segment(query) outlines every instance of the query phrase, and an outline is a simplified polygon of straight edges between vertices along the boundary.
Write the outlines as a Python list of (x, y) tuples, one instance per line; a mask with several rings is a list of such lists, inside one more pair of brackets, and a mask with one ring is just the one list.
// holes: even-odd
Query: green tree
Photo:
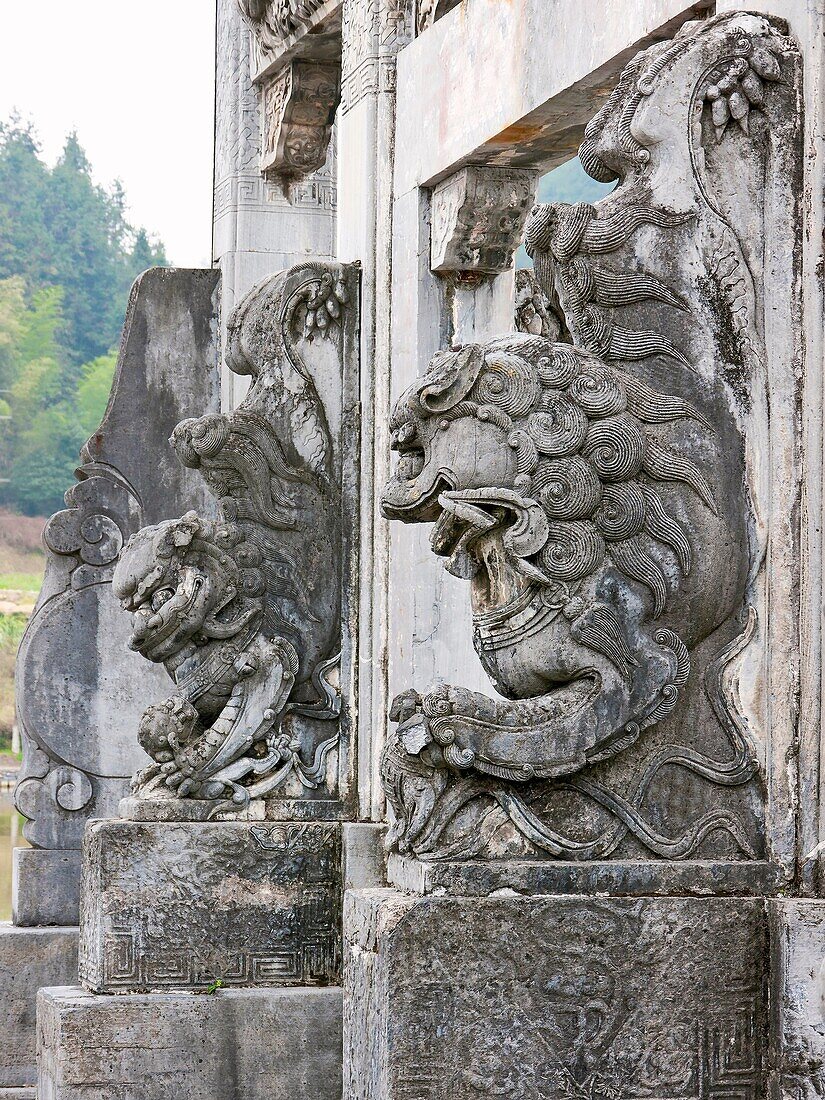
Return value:
[(28, 296), (42, 286), (63, 287), (63, 326), (58, 336), (63, 355), (67, 394), (80, 379), (80, 366), (107, 352), (117, 343), (129, 290), (136, 276), (148, 267), (168, 265), (164, 247), (143, 229), (135, 229), (127, 222), (125, 191), (118, 181), (107, 189), (94, 183), (91, 166), (75, 132), (67, 137), (63, 152), (52, 170), (42, 162), (38, 140), (31, 124), (15, 119), (0, 125), (0, 279), (22, 275)]
[(95, 431), (105, 410), (117, 358), (112, 349), (118, 344), (128, 293), (134, 278), (147, 267), (167, 265), (163, 245), (143, 229), (134, 229), (126, 219), (126, 197), (120, 182), (105, 190), (94, 182), (90, 163), (75, 134), (69, 134), (59, 160), (52, 169), (43, 163), (33, 126), (15, 118), (0, 126), (0, 499), (33, 515), (59, 509), (64, 491), (70, 486), (82, 443)]
[(87, 439), (97, 430), (107, 406), (118, 355), (111, 351), (108, 355), (99, 357), (83, 367), (83, 376), (77, 388), (75, 406), (79, 423)]

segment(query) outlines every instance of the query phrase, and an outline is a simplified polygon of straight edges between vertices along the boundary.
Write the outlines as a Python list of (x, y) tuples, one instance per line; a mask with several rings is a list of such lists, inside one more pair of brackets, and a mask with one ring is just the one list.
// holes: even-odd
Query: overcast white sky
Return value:
[(59, 155), (66, 133), (75, 128), (91, 162), (96, 181), (107, 185), (120, 177), (126, 190), (130, 220), (163, 238), (170, 261), (179, 266), (209, 266), (211, 234), (213, 99), (214, 0), (69, 0), (0, 0), (0, 119), (7, 119), (14, 108), (35, 123), (50, 164)]

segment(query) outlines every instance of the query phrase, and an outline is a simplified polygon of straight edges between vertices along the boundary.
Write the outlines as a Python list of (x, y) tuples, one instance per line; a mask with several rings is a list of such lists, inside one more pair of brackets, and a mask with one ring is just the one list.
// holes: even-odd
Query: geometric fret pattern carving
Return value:
[(80, 971), (82, 983), (95, 992), (205, 989), (218, 978), (226, 986), (324, 985), (341, 981), (341, 828), (332, 823), (270, 823), (253, 826), (242, 822), (154, 824), (114, 821), (93, 828), (88, 837)]

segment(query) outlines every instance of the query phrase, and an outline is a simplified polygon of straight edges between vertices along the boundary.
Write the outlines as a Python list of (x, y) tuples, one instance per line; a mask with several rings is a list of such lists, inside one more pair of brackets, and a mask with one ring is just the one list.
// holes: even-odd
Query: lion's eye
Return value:
[(153, 594), (151, 602), (152, 610), (156, 611), (173, 597), (174, 593), (174, 590), (166, 588), (167, 589), (161, 589)]

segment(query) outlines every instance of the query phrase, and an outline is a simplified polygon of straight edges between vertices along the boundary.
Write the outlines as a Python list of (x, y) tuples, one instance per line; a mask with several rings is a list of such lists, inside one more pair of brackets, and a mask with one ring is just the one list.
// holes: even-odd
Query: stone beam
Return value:
[(605, 5), (602, 0), (584, 0), (574, 5), (535, 0), (504, 4), (497, 0), (469, 0), (449, 12), (401, 51), (397, 66), (398, 134), (405, 134), (396, 151), (396, 195), (404, 194), (416, 186), (432, 185), (467, 163), (549, 168), (575, 155), (586, 123), (612, 89), (621, 68), (633, 54), (657, 39), (671, 37), (683, 22), (709, 8), (706, 1), (690, 4), (683, 0), (643, 0), (621, 5)]

